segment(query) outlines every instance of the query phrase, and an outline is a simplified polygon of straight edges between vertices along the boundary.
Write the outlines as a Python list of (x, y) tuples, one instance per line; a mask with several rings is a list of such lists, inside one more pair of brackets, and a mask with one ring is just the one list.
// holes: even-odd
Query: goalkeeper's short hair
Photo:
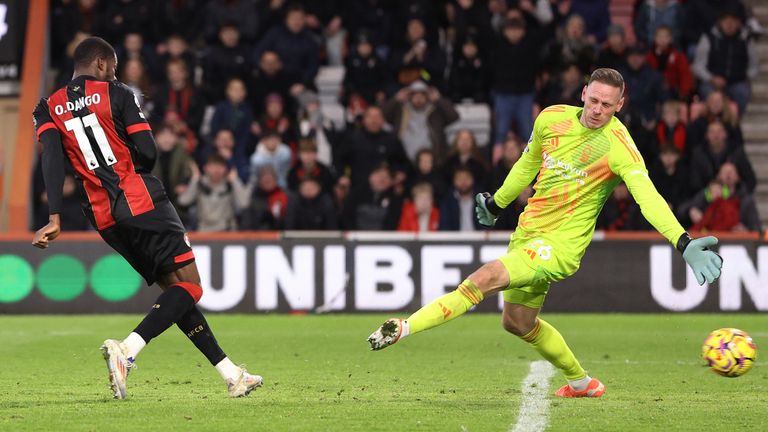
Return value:
[(622, 95), (624, 94), (625, 86), (624, 80), (622, 75), (617, 70), (610, 68), (597, 68), (591, 75), (589, 80), (588, 85), (595, 81), (615, 87), (620, 89)]

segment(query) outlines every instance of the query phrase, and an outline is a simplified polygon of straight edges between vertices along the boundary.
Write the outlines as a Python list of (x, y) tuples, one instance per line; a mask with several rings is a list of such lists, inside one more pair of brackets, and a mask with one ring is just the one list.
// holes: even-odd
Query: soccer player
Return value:
[(128, 261), (150, 286), (156, 282), (163, 291), (148, 314), (123, 341), (107, 339), (101, 347), (108, 368), (111, 386), (116, 399), (126, 398), (126, 380), (137, 356), (144, 346), (175, 323), (212, 364), (226, 382), (230, 397), (244, 396), (263, 384), (262, 377), (250, 374), (244, 369), (235, 365), (222, 351), (202, 313), (196, 306), (203, 293), (193, 253), (181, 221), (166, 195), (161, 182), (150, 174), (157, 155), (156, 146), (151, 130), (131, 90), (115, 78), (117, 59), (113, 47), (102, 38), (90, 37), (81, 42), (74, 51), (75, 72), (72, 81), (38, 104), (33, 115), (37, 135), (43, 147), (42, 162), (50, 214), (49, 223), (35, 233), (33, 245), (45, 249), (60, 233), (60, 212), (66, 163), (70, 164), (86, 193), (83, 202), (84, 213), (105, 241)]
[(722, 265), (720, 256), (707, 248), (718, 243), (715, 237), (692, 239), (683, 229), (649, 179), (643, 160), (624, 126), (614, 115), (623, 105), (624, 79), (616, 70), (603, 68), (594, 71), (582, 92), (583, 108), (565, 105), (556, 105), (544, 109), (536, 119), (532, 135), (522, 156), (509, 172), (501, 188), (493, 195), (486, 193), (476, 195), (476, 215), (483, 225), (492, 226), (498, 214), (536, 177), (535, 194), (528, 202), (510, 242), (507, 254), (482, 266), (459, 285), (457, 289), (436, 299), (406, 319), (389, 319), (367, 339), (373, 350), (383, 349), (410, 335), (435, 327), (462, 315), (490, 294), (502, 291), (505, 300), (502, 321), (504, 329), (526, 341), (543, 357), (561, 370), (568, 382), (554, 393), (561, 397), (600, 397), (606, 390), (600, 381), (587, 375), (559, 332), (540, 317), (539, 313), (550, 285), (575, 273), (595, 228), (596, 218), (613, 188), (623, 180), (639, 205), (644, 216), (676, 248), (693, 271), (699, 284), (711, 283), (719, 277)]

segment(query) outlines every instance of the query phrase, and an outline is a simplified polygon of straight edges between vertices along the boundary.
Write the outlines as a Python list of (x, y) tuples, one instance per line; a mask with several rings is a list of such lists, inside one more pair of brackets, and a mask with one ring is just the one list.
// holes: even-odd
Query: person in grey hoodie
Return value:
[(197, 218), (197, 231), (228, 231), (237, 229), (237, 213), (242, 209), (249, 206), (250, 200), (250, 193), (247, 187), (240, 180), (236, 170), (228, 168), (226, 160), (218, 154), (211, 154), (207, 159), (203, 168), (204, 172), (202, 176), (195, 162), (189, 162), (192, 175), (188, 188), (178, 196), (178, 203), (184, 206), (195, 205)]

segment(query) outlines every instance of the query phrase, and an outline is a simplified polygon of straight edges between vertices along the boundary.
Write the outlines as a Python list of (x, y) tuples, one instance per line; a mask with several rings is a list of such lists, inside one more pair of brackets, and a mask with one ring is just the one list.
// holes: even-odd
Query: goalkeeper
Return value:
[(583, 108), (558, 104), (544, 109), (536, 119), (532, 135), (522, 156), (509, 172), (502, 187), (493, 195), (486, 193), (476, 195), (476, 215), (483, 225), (492, 226), (498, 214), (536, 177), (535, 194), (528, 202), (510, 242), (507, 254), (482, 266), (459, 285), (457, 289), (436, 299), (406, 319), (389, 319), (367, 339), (373, 350), (384, 349), (408, 336), (442, 324), (463, 314), (490, 294), (503, 291), (504, 305), (502, 322), (504, 329), (526, 341), (543, 357), (563, 372), (568, 383), (555, 392), (559, 397), (600, 397), (605, 391), (604, 384), (586, 373), (559, 332), (538, 316), (550, 285), (575, 273), (595, 228), (596, 219), (604, 203), (619, 182), (624, 181), (640, 207), (643, 215), (681, 254), (696, 276), (699, 284), (715, 281), (720, 275), (723, 259), (708, 248), (718, 243), (715, 237), (693, 239), (685, 232), (651, 182), (642, 158), (623, 124), (613, 115), (623, 107), (624, 80), (620, 73), (612, 69), (602, 68), (594, 71), (582, 92)]

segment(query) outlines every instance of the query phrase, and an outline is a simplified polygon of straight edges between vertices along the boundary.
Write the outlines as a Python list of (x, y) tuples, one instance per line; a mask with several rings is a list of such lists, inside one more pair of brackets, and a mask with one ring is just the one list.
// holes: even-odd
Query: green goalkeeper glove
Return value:
[(475, 211), (478, 222), (482, 225), (488, 227), (492, 227), (496, 222), (498, 215), (501, 211), (501, 208), (496, 205), (491, 194), (487, 192), (482, 193), (478, 193), (475, 198), (476, 204)]
[(684, 233), (678, 240), (676, 247), (682, 254), (683, 258), (693, 271), (700, 286), (705, 282), (712, 283), (720, 276), (723, 260), (721, 256), (715, 252), (709, 250), (709, 246), (715, 246), (718, 242), (718, 238), (711, 236), (696, 239), (692, 239), (688, 233)]

